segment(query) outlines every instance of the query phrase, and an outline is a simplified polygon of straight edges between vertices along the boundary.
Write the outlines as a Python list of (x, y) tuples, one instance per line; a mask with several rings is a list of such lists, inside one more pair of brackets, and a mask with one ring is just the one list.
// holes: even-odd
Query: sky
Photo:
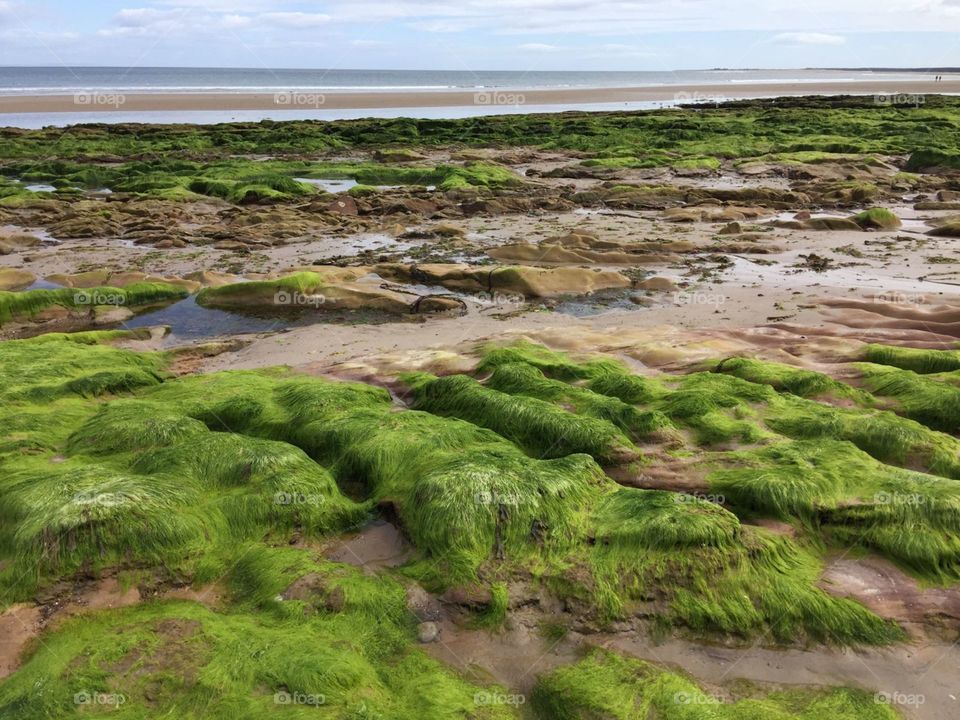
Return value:
[(474, 70), (663, 70), (713, 68), (884, 67), (960, 66), (960, 0), (449, 0), (445, 2), (421, 0), (0, 0), (0, 65), (93, 65), (130, 67), (171, 66), (282, 68), (372, 68)]

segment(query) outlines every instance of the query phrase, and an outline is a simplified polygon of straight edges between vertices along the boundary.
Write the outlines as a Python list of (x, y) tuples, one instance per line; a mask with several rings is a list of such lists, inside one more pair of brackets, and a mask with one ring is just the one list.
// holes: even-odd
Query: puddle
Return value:
[(201, 307), (196, 302), (195, 296), (191, 296), (171, 305), (141, 314), (124, 322), (123, 326), (130, 329), (163, 325), (169, 326), (172, 330), (164, 339), (163, 346), (171, 346), (192, 342), (203, 341), (222, 336), (276, 331), (298, 324), (310, 324), (306, 321), (297, 322), (287, 318), (271, 318), (237, 314), (221, 310)]
[(578, 296), (551, 301), (541, 301), (542, 304), (556, 312), (580, 318), (590, 317), (616, 310), (630, 310), (634, 311), (643, 309), (642, 305), (635, 303), (631, 298), (635, 292), (631, 290), (625, 291), (617, 290), (616, 291), (598, 292), (588, 296)]
[(295, 181), (314, 186), (331, 193), (340, 193), (345, 192), (359, 184), (358, 182), (352, 179), (323, 179), (294, 177)]
[(324, 310), (319, 312), (308, 309), (293, 312), (265, 314), (232, 312), (199, 306), (194, 295), (173, 304), (143, 313), (121, 323), (122, 327), (130, 329), (163, 325), (170, 326), (170, 332), (163, 340), (162, 347), (170, 347), (228, 336), (277, 332), (287, 329), (317, 324), (349, 323), (358, 324), (380, 324), (395, 319), (384, 313), (369, 311), (345, 310)]
[(440, 634), (437, 642), (421, 646), (424, 650), (436, 659), (457, 669), (469, 679), (480, 684), (495, 682), (508, 689), (526, 694), (533, 690), (539, 675), (548, 673), (562, 666), (576, 662), (579, 656), (577, 646), (565, 641), (549, 641), (541, 636), (535, 624), (527, 621), (517, 613), (511, 613), (511, 628), (500, 633), (471, 629), (454, 623), (448, 617), (439, 621)]
[(27, 291), (32, 290), (52, 290), (65, 288), (64, 286), (42, 279), (38, 279), (26, 289)]
[(357, 533), (340, 539), (327, 550), (327, 556), (330, 560), (364, 568), (369, 574), (382, 569), (397, 567), (407, 562), (413, 550), (395, 526), (385, 520), (376, 520)]

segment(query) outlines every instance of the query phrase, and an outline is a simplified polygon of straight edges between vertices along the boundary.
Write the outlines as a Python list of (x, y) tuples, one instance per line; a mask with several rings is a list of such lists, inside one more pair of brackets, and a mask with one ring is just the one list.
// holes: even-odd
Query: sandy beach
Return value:
[(925, 77), (910, 81), (897, 81), (707, 84), (611, 88), (519, 89), (419, 91), (379, 91), (323, 92), (313, 89), (300, 90), (294, 89), (277, 93), (145, 93), (135, 94), (101, 91), (84, 92), (70, 95), (18, 95), (0, 96), (0, 113), (31, 113), (137, 111), (301, 110), (313, 108), (329, 110), (482, 106), (565, 105), (572, 106), (597, 103), (674, 102), (706, 102), (736, 99), (808, 95), (877, 95), (887, 99), (895, 95), (960, 94), (960, 80), (946, 79), (940, 82)]

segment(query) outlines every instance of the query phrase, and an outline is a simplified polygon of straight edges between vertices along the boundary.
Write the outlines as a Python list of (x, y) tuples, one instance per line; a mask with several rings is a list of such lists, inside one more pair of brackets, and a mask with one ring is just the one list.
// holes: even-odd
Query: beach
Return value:
[(443, 89), (329, 91), (312, 88), (300, 90), (293, 88), (275, 92), (132, 92), (105, 89), (82, 91), (71, 94), (30, 94), (0, 95), (0, 114), (59, 113), (238, 111), (280, 111), (427, 108), (452, 108), (473, 106), (484, 111), (497, 107), (549, 106), (574, 108), (593, 104), (662, 102), (666, 104), (713, 103), (731, 100), (813, 95), (875, 95), (882, 104), (922, 104), (924, 94), (960, 94), (960, 79), (949, 77), (940, 82), (919, 75), (916, 79), (847, 81), (761, 82), (621, 87)]
[[(915, 77), (851, 81), (796, 78), (574, 87), (488, 84), (346, 87), (344, 76), (299, 91), (197, 73), (71, 87), (61, 73), (0, 86), (0, 127), (0, 146), (0, 455), (0, 592), (0, 717), (39, 720), (72, 703), (99, 718), (121, 705), (153, 715), (264, 717), (274, 705), (324, 706), (323, 717), (514, 720), (592, 717), (611, 691), (665, 720), (695, 717), (699, 704), (731, 720), (828, 716), (837, 720), (932, 720), (957, 716), (960, 612), (960, 120), (960, 83)], [(239, 668), (236, 647), (263, 649)]]

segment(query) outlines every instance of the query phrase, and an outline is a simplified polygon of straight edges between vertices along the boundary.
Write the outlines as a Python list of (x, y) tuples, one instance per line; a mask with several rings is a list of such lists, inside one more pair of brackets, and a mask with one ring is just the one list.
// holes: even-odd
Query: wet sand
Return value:
[(888, 95), (960, 94), (960, 80), (933, 81), (932, 77), (907, 81), (892, 81), (716, 84), (610, 88), (520, 89), (511, 88), (479, 90), (344, 92), (324, 92), (314, 89), (295, 89), (278, 93), (129, 93), (94, 92), (71, 95), (0, 96), (0, 113), (98, 112), (256, 110), (321, 110), (454, 107), (473, 106), (484, 107), (538, 105), (559, 105), (572, 106), (595, 103), (668, 102), (705, 102), (752, 98), (811, 95)]

